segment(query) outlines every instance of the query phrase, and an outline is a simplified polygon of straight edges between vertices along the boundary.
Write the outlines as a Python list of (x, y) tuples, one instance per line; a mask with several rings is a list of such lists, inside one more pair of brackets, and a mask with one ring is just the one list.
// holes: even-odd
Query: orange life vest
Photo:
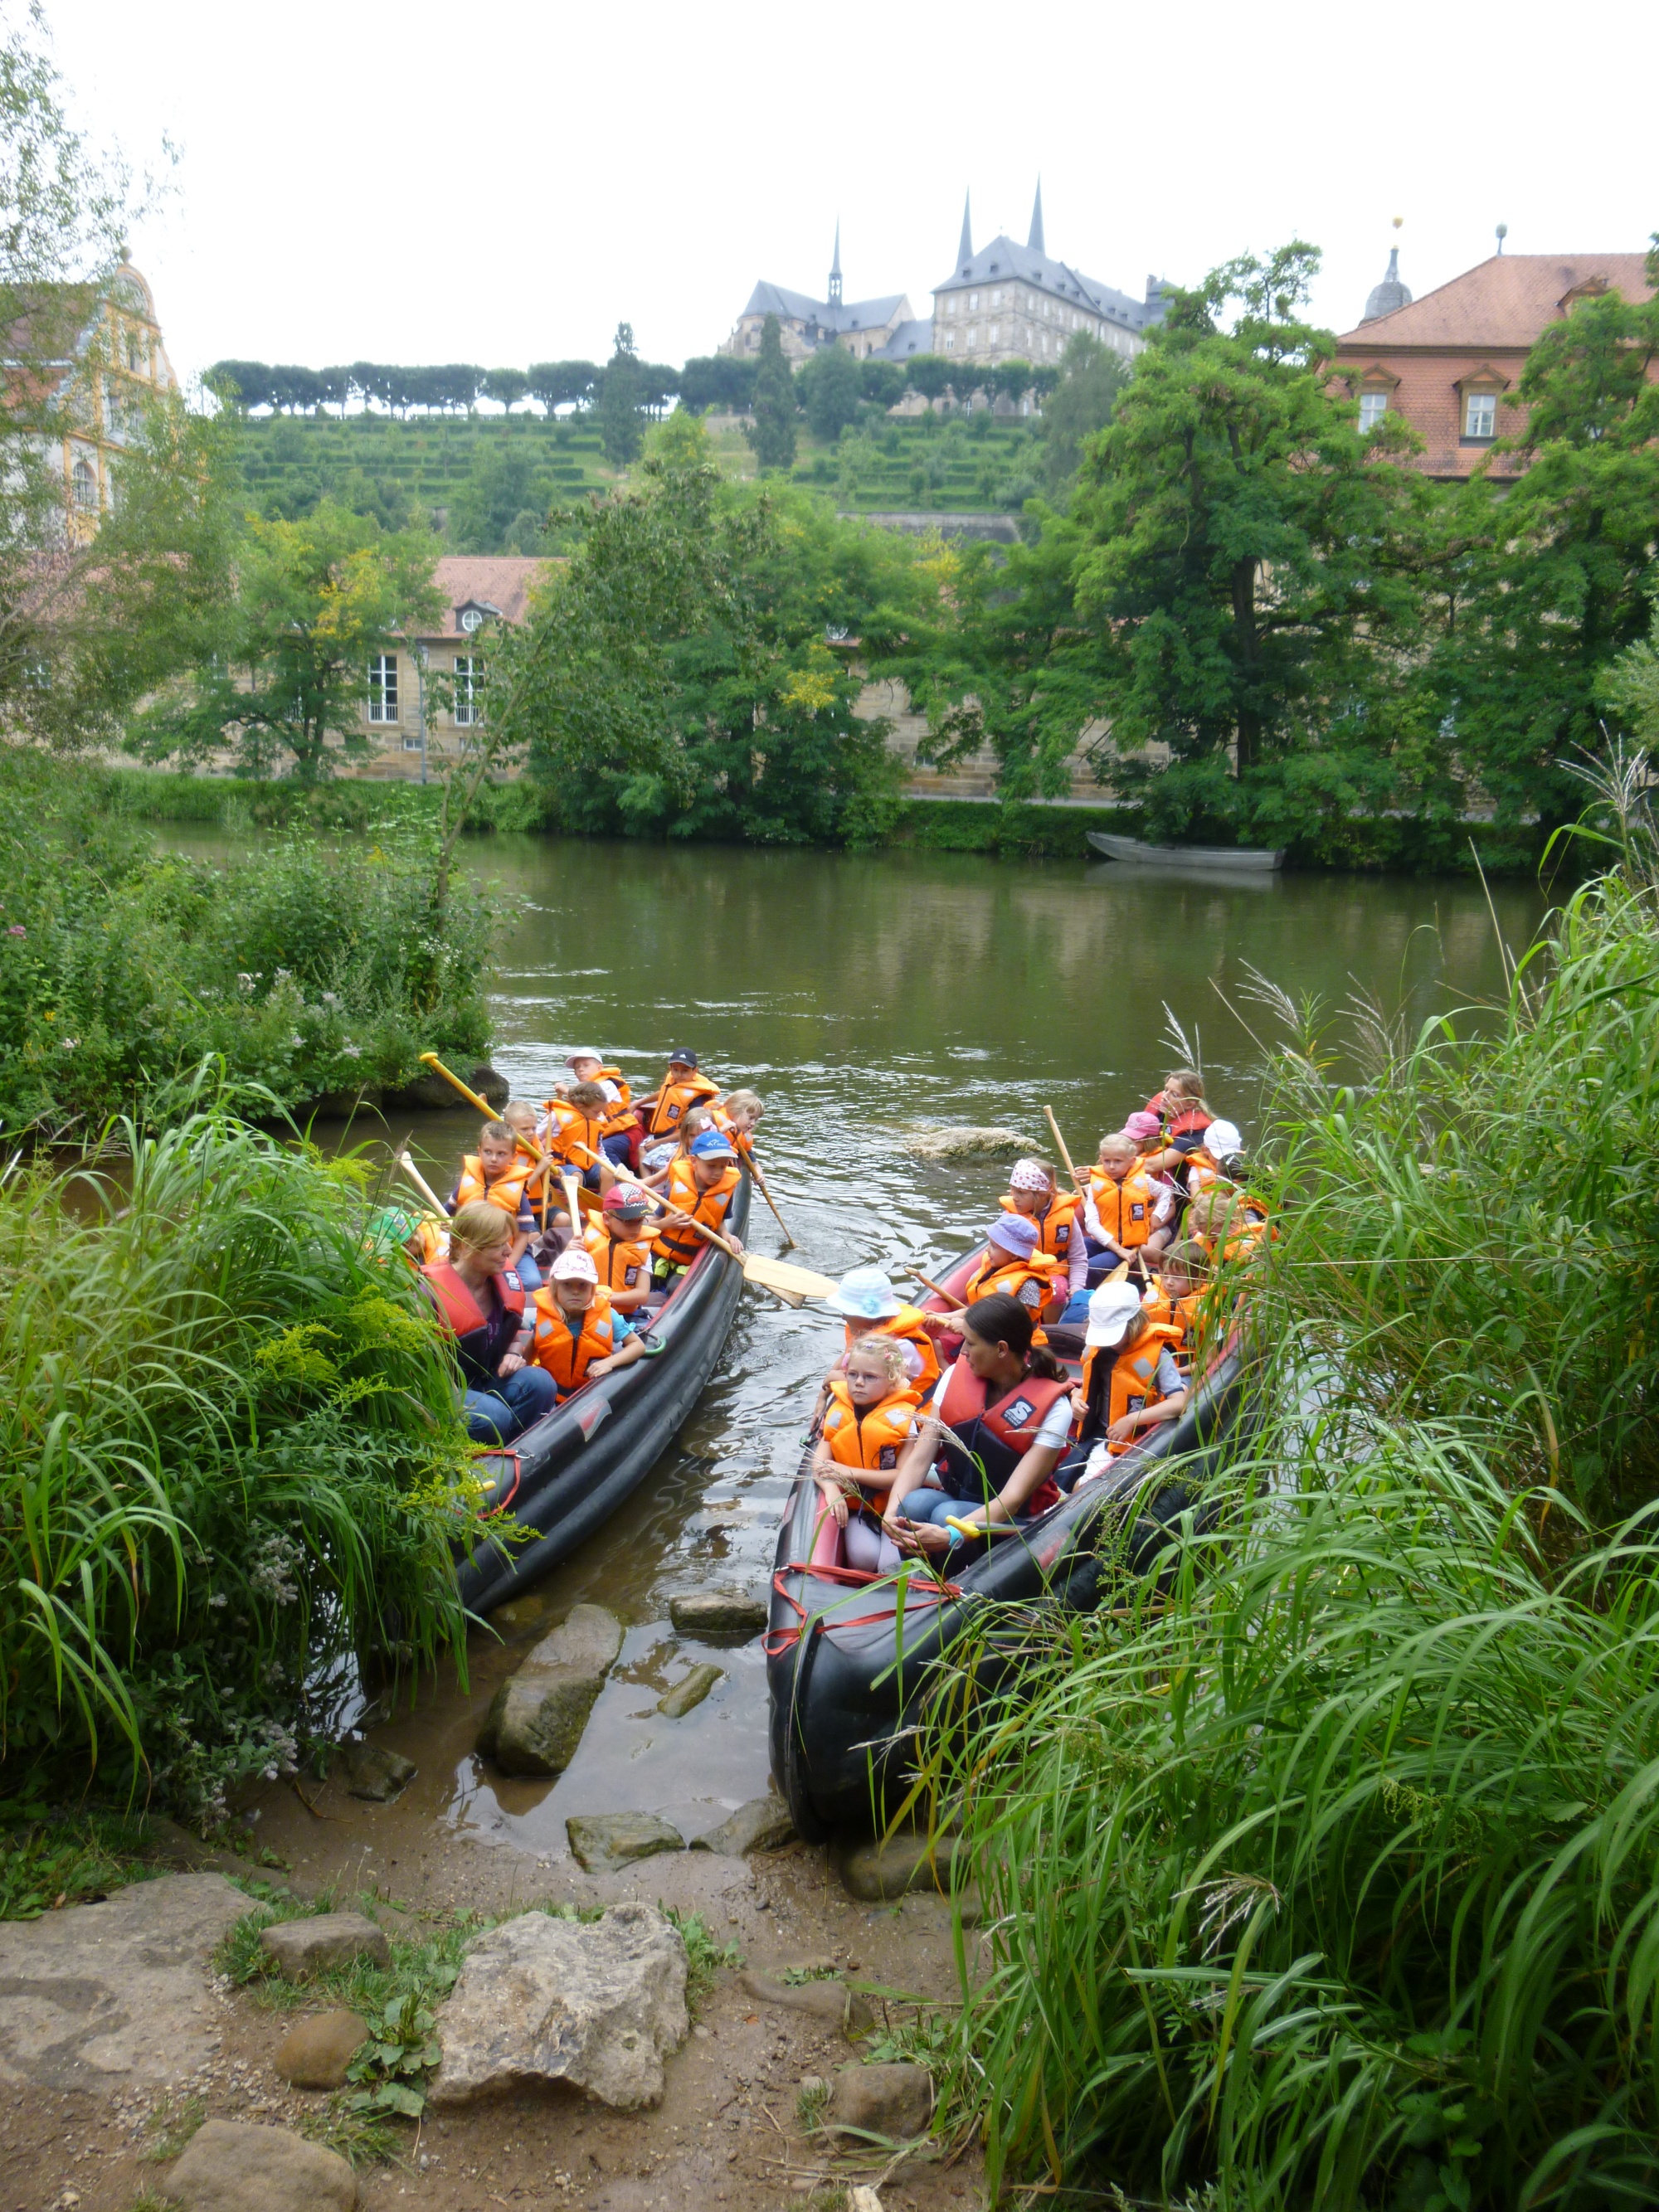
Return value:
[(557, 1099), (549, 1102), (544, 1147), (556, 1160), (584, 1174), (600, 1156), (600, 1142), (611, 1126), (604, 1115), (590, 1117), (580, 1109)]
[[(1114, 1352), (1108, 1388), (1108, 1402), (1102, 1430), (1108, 1429), (1126, 1415), (1161, 1401), (1164, 1395), (1157, 1388), (1157, 1372), (1164, 1349), (1174, 1350), (1181, 1332), (1170, 1326), (1153, 1322), (1127, 1349)], [(1094, 1364), (1102, 1352), (1112, 1352), (1112, 1347), (1098, 1346), (1085, 1349), (1082, 1369), (1082, 1386), (1086, 1399), (1090, 1395)], [(1114, 1456), (1128, 1449), (1128, 1443), (1110, 1442), (1109, 1453)], [(1090, 1424), (1092, 1413), (1085, 1413), (1085, 1424)]]
[[(874, 1407), (861, 1411), (854, 1405), (844, 1376), (834, 1375), (829, 1380), (830, 1402), (823, 1419), (823, 1432), (836, 1465), (861, 1472), (891, 1474), (913, 1431), (919, 1394), (908, 1387), (892, 1392)], [(884, 1510), (889, 1486), (878, 1491), (864, 1485), (877, 1511)]]
[(1066, 1263), (1035, 1252), (1029, 1260), (1000, 1253), (1000, 1248), (992, 1247), (977, 1271), (969, 1278), (962, 1295), (969, 1303), (1001, 1292), (1018, 1298), (1027, 1285), (1036, 1285), (1043, 1291), (1040, 1300), (1020, 1299), (1034, 1311), (1051, 1301), (1063, 1285)]
[[(1069, 1382), (1027, 1375), (993, 1402), (988, 1400), (989, 1384), (974, 1374), (965, 1358), (956, 1361), (937, 1409), (941, 1420), (951, 1430), (965, 1449), (983, 1462), (986, 1481), (994, 1494), (1003, 1488), (1036, 1440), (1043, 1419), (1058, 1400), (1069, 1395)], [(1023, 1509), (1030, 1515), (1043, 1512), (1057, 1501), (1060, 1493), (1051, 1478), (1045, 1478)], [(952, 1471), (947, 1456), (936, 1463), (948, 1489), (951, 1486)], [(975, 1496), (972, 1507), (984, 1502)]]
[(422, 1256), (420, 1263), (422, 1269), (446, 1259), (447, 1251), (447, 1225), (430, 1218), (422, 1218), (417, 1224), (414, 1236), (419, 1245)]
[[(608, 1102), (598, 1124), (607, 1135), (635, 1127), (630, 1087), (618, 1068), (611, 1066), (602, 1066), (598, 1075), (589, 1079), (600, 1084), (609, 1080), (617, 1089), (618, 1097)], [(560, 1109), (565, 1109), (580, 1117), (581, 1109), (569, 1109), (569, 1101), (562, 1099), (550, 1099), (544, 1103), (544, 1112), (550, 1116), (556, 1115)]]
[[(922, 1363), (915, 1387), (924, 1391), (930, 1389), (940, 1373), (940, 1363), (931, 1335), (923, 1324), (918, 1309), (902, 1305), (897, 1313), (876, 1323), (870, 1334), (893, 1337), (914, 1346)], [(845, 1331), (845, 1346), (849, 1352), (857, 1339), (849, 1325)]]
[(568, 1316), (560, 1308), (550, 1289), (543, 1289), (534, 1294), (534, 1330), (530, 1359), (554, 1377), (562, 1401), (582, 1385), (593, 1360), (609, 1356), (616, 1346), (610, 1295), (602, 1289), (595, 1291), (590, 1304), (580, 1317), (580, 1328), (573, 1331)]
[(754, 1137), (753, 1130), (738, 1131), (732, 1115), (726, 1111), (724, 1103), (720, 1103), (710, 1108), (714, 1125), (727, 1136), (736, 1150), (745, 1158), (752, 1157)]
[(1201, 1289), (1190, 1293), (1178, 1301), (1170, 1298), (1159, 1284), (1143, 1302), (1143, 1310), (1154, 1324), (1172, 1328), (1176, 1334), (1176, 1352), (1184, 1348), (1194, 1329), (1197, 1309), (1203, 1292)]
[[(1038, 1250), (1052, 1256), (1069, 1260), (1075, 1219), (1081, 1200), (1075, 1194), (1055, 1194), (1042, 1215), (1024, 1217), (1036, 1221), (1041, 1232)], [(1017, 1211), (1012, 1197), (1005, 1194), (1000, 1202), (1004, 1211), (1012, 1213)]]
[[(690, 1158), (683, 1155), (672, 1161), (664, 1201), (716, 1231), (720, 1229), (732, 1194), (741, 1180), (741, 1171), (736, 1165), (726, 1167), (718, 1181), (708, 1190), (699, 1191)], [(689, 1266), (706, 1242), (686, 1224), (665, 1221), (653, 1240), (653, 1250), (674, 1267)]]
[(626, 1242), (612, 1238), (595, 1223), (584, 1232), (583, 1245), (594, 1259), (603, 1288), (609, 1291), (628, 1292), (651, 1287), (651, 1246), (646, 1242)]
[(1120, 1183), (1102, 1168), (1091, 1169), (1091, 1197), (1103, 1231), (1121, 1250), (1129, 1251), (1144, 1245), (1152, 1232), (1157, 1194), (1151, 1178), (1136, 1167)]
[(519, 1158), (501, 1176), (486, 1183), (478, 1156), (465, 1156), (457, 1188), (455, 1208), (483, 1199), (517, 1220), (527, 1184), (534, 1170), (532, 1164)]
[(670, 1085), (665, 1080), (657, 1094), (640, 1109), (647, 1115), (644, 1124), (647, 1135), (674, 1134), (684, 1113), (693, 1106), (718, 1099), (718, 1086), (695, 1070), (682, 1083)]

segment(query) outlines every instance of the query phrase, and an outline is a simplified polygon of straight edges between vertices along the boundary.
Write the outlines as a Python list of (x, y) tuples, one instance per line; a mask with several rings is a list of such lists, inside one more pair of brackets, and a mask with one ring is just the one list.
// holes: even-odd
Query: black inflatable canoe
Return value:
[(767, 1650), (772, 1771), (802, 1837), (819, 1842), (842, 1826), (871, 1832), (894, 1809), (914, 1771), (910, 1751), (934, 1668), (975, 1612), (988, 1602), (1045, 1601), (1072, 1611), (1094, 1610), (1105, 1577), (1146, 1560), (1165, 1527), (1188, 1509), (1237, 1444), (1245, 1399), (1241, 1359), (1231, 1352), (1208, 1375), (1182, 1417), (1113, 1462), (1103, 1477), (1080, 1486), (1038, 1520), (994, 1541), (967, 1565), (952, 1562), (948, 1585), (917, 1562), (878, 1581), (814, 1571), (811, 1563), (821, 1511), (807, 1452), (787, 1504), (776, 1553)]
[[(585, 1386), (501, 1453), (480, 1456), (476, 1471), (494, 1494), (501, 1539), (486, 1538), (468, 1556), (458, 1555), (458, 1579), (464, 1602), (482, 1614), (542, 1577), (612, 1514), (642, 1481), (690, 1413), (719, 1359), (733, 1318), (744, 1281), (740, 1266), (713, 1247), (705, 1246), (648, 1326), (647, 1358)], [(727, 1223), (739, 1238), (746, 1235), (751, 1186), (746, 1173), (732, 1199)]]

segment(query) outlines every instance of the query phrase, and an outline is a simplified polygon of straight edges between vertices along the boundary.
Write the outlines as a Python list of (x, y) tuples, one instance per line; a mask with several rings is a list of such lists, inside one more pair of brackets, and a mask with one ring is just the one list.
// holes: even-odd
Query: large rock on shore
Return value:
[(358, 2202), (357, 2179), (345, 2158), (284, 2129), (215, 2119), (207, 2121), (193, 2137), (167, 2179), (167, 2194), (187, 2212), (352, 2212)]
[(843, 1847), (838, 1854), (839, 1870), (845, 1887), (853, 1897), (868, 1902), (890, 1902), (915, 1890), (934, 1890), (949, 1895), (966, 1883), (966, 1859), (957, 1867), (960, 1838), (951, 1834), (928, 1836), (902, 1832), (890, 1838)]
[(390, 1964), (390, 1943), (383, 1929), (362, 1914), (346, 1912), (319, 1914), (275, 1924), (263, 1930), (259, 1942), (285, 1979), (295, 1983), (364, 1958), (379, 1966)]
[[(465, 1106), (465, 1101), (444, 1079), (428, 1071), (414, 1079), (409, 1085), (384, 1093), (383, 1106), (389, 1109), (409, 1108), (436, 1111), (452, 1111)], [(458, 1071), (468, 1085), (497, 1111), (507, 1103), (512, 1091), (507, 1079), (485, 1063)]]
[(497, 1690), (477, 1748), (507, 1774), (550, 1776), (562, 1772), (574, 1758), (590, 1714), (608, 1672), (621, 1650), (623, 1632), (620, 1623), (605, 1608), (578, 1604), (559, 1626), (534, 1647), (520, 1669)]
[(716, 1588), (676, 1593), (671, 1596), (669, 1610), (672, 1626), (679, 1634), (705, 1638), (751, 1638), (764, 1632), (769, 1613), (764, 1599), (731, 1588)]
[(453, 1992), (439, 2010), (436, 2027), (444, 2057), (429, 2093), (434, 2106), (457, 2106), (537, 2086), (566, 2085), (621, 2111), (657, 2105), (663, 2095), (665, 2056), (684, 2040), (689, 2024), (685, 1997), (687, 1961), (683, 1939), (662, 1913), (641, 1903), (615, 1905), (598, 1922), (582, 1923), (533, 1912), (520, 1915), (484, 1935), (467, 1954)]
[(591, 1873), (611, 1873), (653, 1855), (684, 1849), (684, 1839), (678, 1830), (657, 1815), (635, 1811), (612, 1814), (569, 1816), (566, 1821), (567, 1833), (574, 1856), (585, 1871)]
[(355, 2013), (342, 2008), (301, 2018), (285, 2035), (274, 2057), (273, 2066), (280, 2076), (293, 2086), (307, 2090), (330, 2090), (343, 2084), (350, 2063), (369, 2034), (364, 2020)]
[(219, 2045), (221, 2014), (209, 1966), (214, 1947), (232, 1925), (254, 1909), (251, 1899), (219, 1874), (196, 1872), (137, 1883), (96, 1904), (70, 1907), (33, 1921), (0, 1923), (0, 2081), (108, 2094), (135, 2082), (163, 2083), (190, 2075), (206, 2062)]
[(754, 1852), (779, 1850), (794, 1839), (796, 1831), (787, 1805), (781, 1798), (768, 1796), (745, 1802), (717, 1827), (693, 1839), (689, 1848), (739, 1858)]

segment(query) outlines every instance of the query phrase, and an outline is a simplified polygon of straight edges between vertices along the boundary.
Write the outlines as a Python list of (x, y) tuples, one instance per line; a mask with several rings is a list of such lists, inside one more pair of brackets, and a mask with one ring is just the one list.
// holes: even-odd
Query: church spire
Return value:
[(829, 278), (828, 305), (838, 307), (842, 304), (842, 280), (839, 254), (839, 217), (836, 218), (832, 265)]
[(1038, 254), (1047, 255), (1044, 241), (1041, 181), (1038, 178), (1027, 248)]
[(970, 217), (970, 195), (965, 193), (963, 219), (958, 253), (958, 268), (964, 268), (971, 261), (973, 253)]

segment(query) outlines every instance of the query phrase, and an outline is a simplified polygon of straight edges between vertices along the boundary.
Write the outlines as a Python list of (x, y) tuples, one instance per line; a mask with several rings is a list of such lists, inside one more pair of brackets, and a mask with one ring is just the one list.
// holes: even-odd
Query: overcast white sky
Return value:
[(167, 133), (182, 150), (171, 204), (133, 238), (181, 375), (230, 356), (321, 365), (361, 358), (507, 365), (605, 355), (617, 319), (631, 319), (644, 355), (673, 362), (717, 346), (761, 276), (822, 297), (837, 214), (848, 299), (903, 289), (918, 315), (951, 264), (968, 187), (977, 245), (1003, 228), (1023, 240), (1041, 170), (1048, 252), (1139, 296), (1148, 271), (1188, 281), (1220, 259), (1301, 234), (1325, 249), (1316, 313), (1339, 331), (1352, 325), (1398, 233), (1403, 276), (1419, 295), (1492, 252), (1495, 223), (1507, 221), (1510, 252), (1639, 251), (1659, 222), (1659, 140), (1652, 107), (1659, 17), (1651, 0), (1573, 0), (1573, 5), (1279, 0), (1224, 7), (1211, 0), (1049, 0), (1041, 8), (861, 0), (696, 9), (652, 0), (577, 9), (564, 0), (408, 1), (293, 0), (271, 9), (204, 0), (46, 0), (58, 58), (82, 124), (142, 162)]

